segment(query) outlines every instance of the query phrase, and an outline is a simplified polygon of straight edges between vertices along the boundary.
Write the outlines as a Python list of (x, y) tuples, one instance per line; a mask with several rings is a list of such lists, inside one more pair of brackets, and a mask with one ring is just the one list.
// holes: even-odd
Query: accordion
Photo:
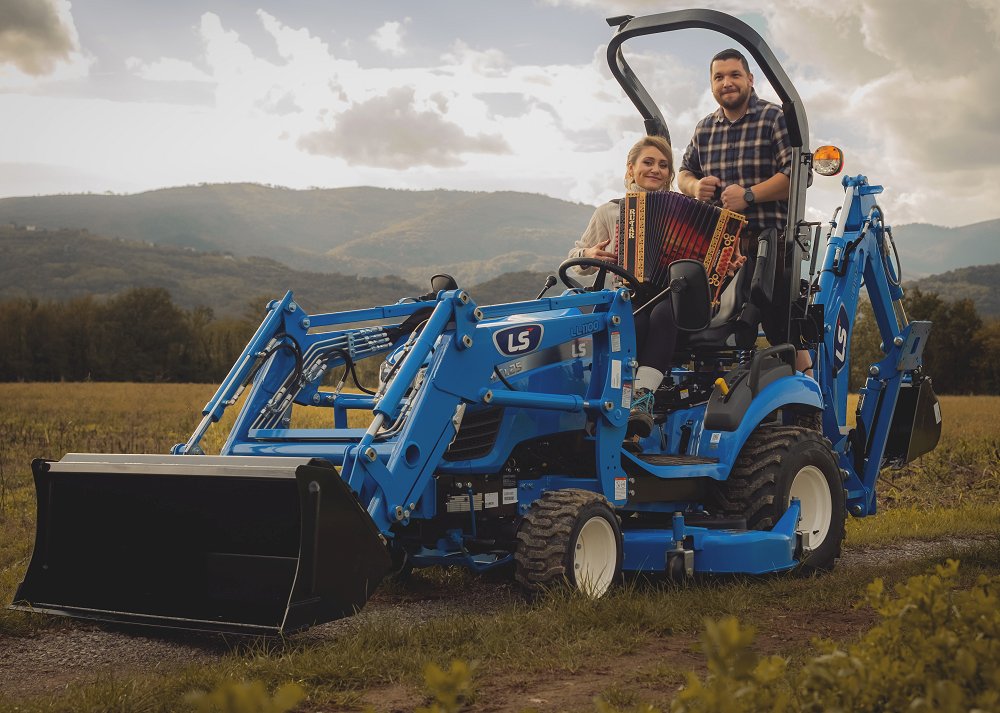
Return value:
[(617, 258), (618, 265), (628, 270), (641, 281), (662, 289), (667, 287), (668, 264), (681, 259), (694, 259), (703, 263), (708, 277), (712, 301), (718, 301), (733, 253), (737, 246), (740, 232), (748, 220), (742, 215), (675, 192), (636, 192), (627, 194), (620, 204)]

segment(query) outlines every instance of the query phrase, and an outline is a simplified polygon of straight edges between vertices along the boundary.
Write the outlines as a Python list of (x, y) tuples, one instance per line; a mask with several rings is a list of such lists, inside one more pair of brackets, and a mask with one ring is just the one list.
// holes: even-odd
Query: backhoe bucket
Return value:
[(910, 463), (920, 456), (934, 449), (939, 441), (942, 428), (942, 418), (939, 400), (933, 390), (931, 379), (924, 377), (900, 388), (896, 406), (891, 423), (885, 450), (885, 457), (890, 460), (902, 464)]
[(363, 606), (389, 568), (390, 558), (377, 527), (333, 466), (324, 460), (271, 457), (70, 454), (57, 462), (33, 461), (38, 516), (35, 547), (26, 576), (16, 592), (13, 608), (104, 621), (258, 635), (279, 635), (353, 614)]

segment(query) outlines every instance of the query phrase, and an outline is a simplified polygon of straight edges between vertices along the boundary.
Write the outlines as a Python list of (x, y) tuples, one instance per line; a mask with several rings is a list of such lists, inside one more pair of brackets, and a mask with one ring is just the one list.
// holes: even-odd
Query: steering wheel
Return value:
[[(607, 273), (609, 272), (620, 278), (637, 297), (646, 297), (649, 290), (648, 286), (641, 282), (636, 276), (626, 269), (616, 264), (597, 258), (579, 257), (565, 260), (558, 268), (558, 276), (564, 285), (572, 289), (581, 289), (589, 291), (597, 291), (603, 289)], [(586, 288), (580, 283), (569, 275), (568, 270), (572, 267), (593, 267), (599, 270), (592, 287)]]

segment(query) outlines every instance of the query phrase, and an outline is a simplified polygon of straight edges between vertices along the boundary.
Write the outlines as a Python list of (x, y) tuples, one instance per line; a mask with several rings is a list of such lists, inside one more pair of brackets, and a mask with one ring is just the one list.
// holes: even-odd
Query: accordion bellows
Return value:
[(747, 221), (745, 216), (675, 192), (628, 192), (620, 205), (618, 236), (617, 262), (644, 283), (650, 283), (661, 289), (667, 287), (668, 264), (681, 259), (694, 259), (702, 262), (707, 274), (713, 302), (718, 300), (740, 233)]

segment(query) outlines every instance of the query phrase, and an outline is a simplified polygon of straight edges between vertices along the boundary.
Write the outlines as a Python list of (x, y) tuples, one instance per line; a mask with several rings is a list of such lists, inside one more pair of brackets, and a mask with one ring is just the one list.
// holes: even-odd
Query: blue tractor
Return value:
[[(837, 149), (808, 150), (806, 116), (797, 94), (766, 44), (748, 25), (716, 11), (695, 10), (610, 20), (618, 28), (608, 47), (610, 69), (645, 119), (647, 132), (667, 136), (667, 124), (621, 53), (623, 42), (638, 36), (694, 27), (716, 30), (737, 40), (753, 56), (781, 98), (794, 149), (788, 229), (761, 235), (755, 269), (738, 272), (711, 313), (704, 267), (688, 260), (671, 264), (667, 289), (653, 296), (628, 270), (599, 263), (622, 281), (581, 288), (570, 269), (587, 260), (568, 260), (558, 270), (567, 288), (558, 296), (483, 306), (446, 276), (435, 276), (430, 294), (371, 309), (307, 315), (289, 293), (270, 304), (266, 317), (212, 399), (191, 437), (167, 455), (77, 454), (32, 463), (38, 498), (37, 538), (29, 568), (15, 596), (14, 608), (109, 621), (265, 635), (281, 634), (352, 614), (362, 607), (387, 572), (417, 567), (458, 564), (479, 571), (507, 569), (528, 592), (565, 584), (601, 597), (626, 572), (656, 573), (679, 579), (697, 574), (829, 570), (840, 557), (846, 517), (874, 514), (879, 471), (889, 465), (907, 463), (937, 445), (941, 413), (921, 360), (931, 324), (906, 320), (890, 228), (876, 200), (882, 189), (862, 176), (843, 178), (845, 198), (826, 228), (803, 220), (809, 173), (836, 174), (842, 157)], [(640, 442), (625, 441), (631, 385), (637, 368), (633, 310), (669, 298), (686, 333), (674, 369), (656, 394), (655, 429)], [(883, 357), (869, 368), (852, 426), (847, 423), (849, 346), (862, 283), (867, 290), (883, 342)], [(341, 367), (346, 377), (364, 359), (380, 359), (380, 381), (373, 390), (347, 391), (326, 376)], [(200, 445), (205, 432), (238, 402), (240, 407), (219, 455), (204, 455)], [(757, 346), (758, 324), (764, 311), (781, 316), (785, 340), (767, 348)], [(794, 370), (794, 352), (805, 347), (813, 352), (816, 380)], [(302, 426), (303, 412), (324, 409), (323, 428)], [(364, 414), (365, 428), (349, 427), (351, 412)]]

